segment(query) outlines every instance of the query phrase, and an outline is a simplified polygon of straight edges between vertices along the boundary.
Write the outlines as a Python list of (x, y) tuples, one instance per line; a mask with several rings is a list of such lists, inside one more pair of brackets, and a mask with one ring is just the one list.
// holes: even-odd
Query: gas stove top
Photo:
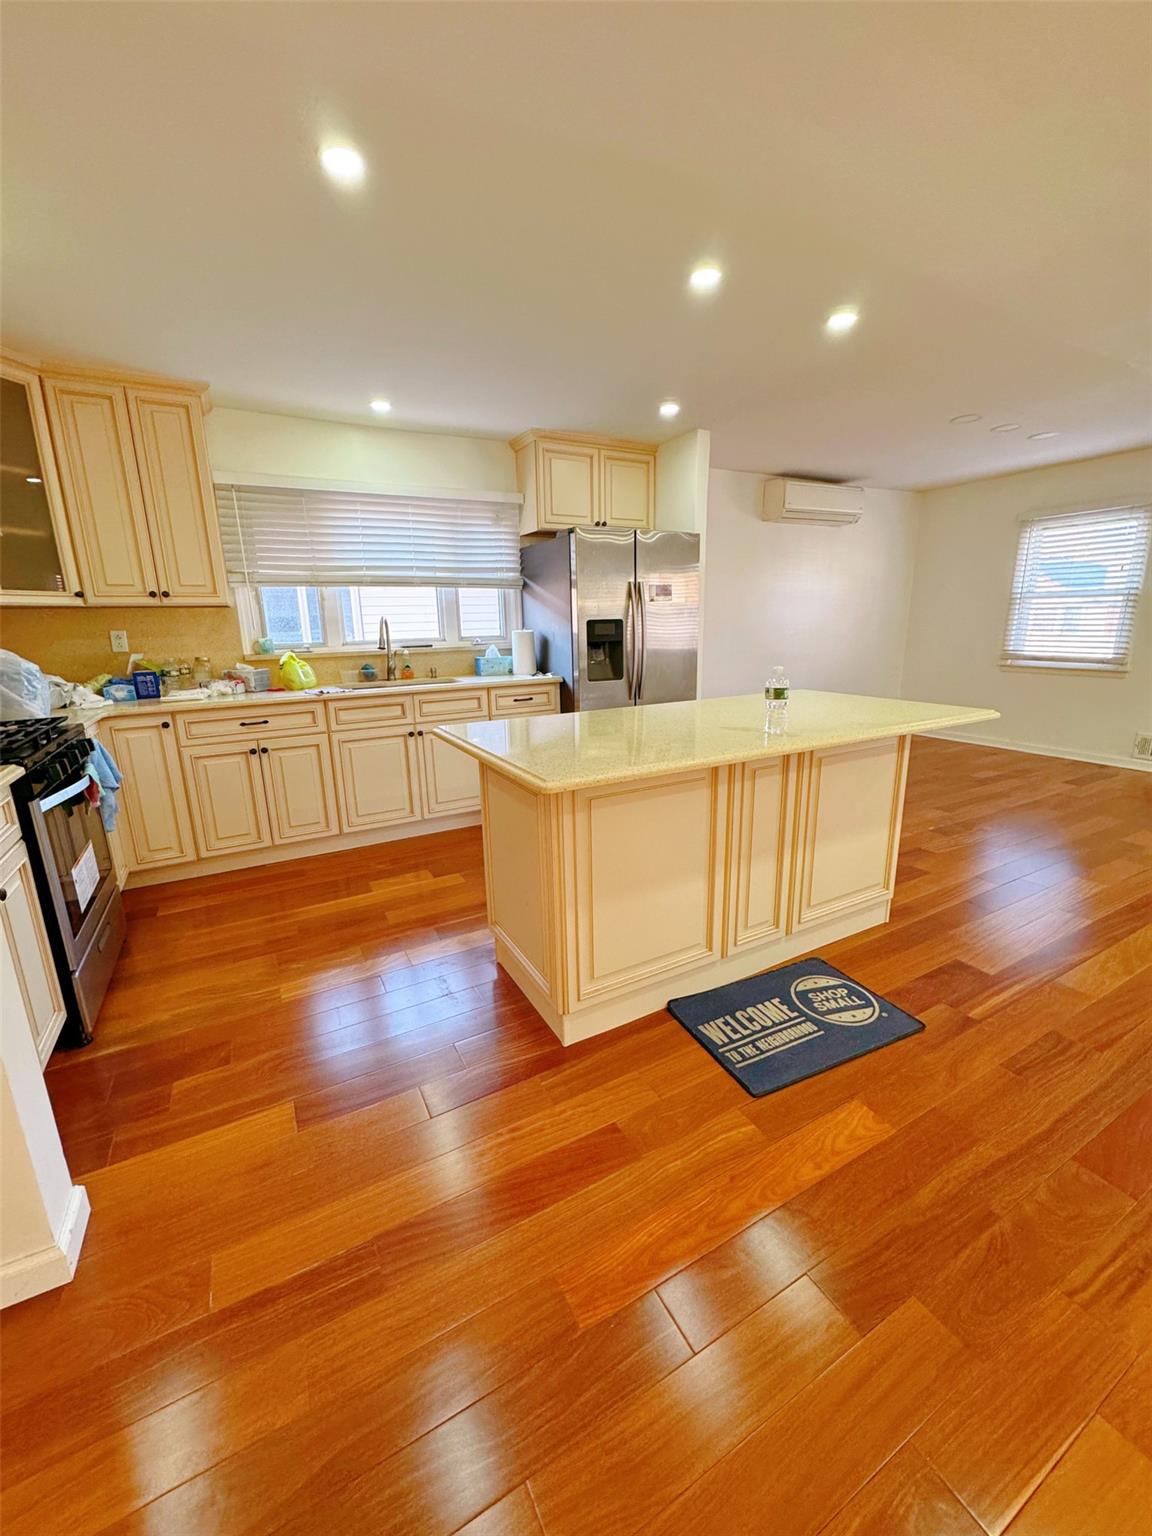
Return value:
[(0, 764), (17, 764), (25, 769), (25, 777), (12, 786), (16, 797), (33, 793), (37, 794), (76, 777), (91, 754), (91, 746), (82, 726), (59, 716), (0, 722)]

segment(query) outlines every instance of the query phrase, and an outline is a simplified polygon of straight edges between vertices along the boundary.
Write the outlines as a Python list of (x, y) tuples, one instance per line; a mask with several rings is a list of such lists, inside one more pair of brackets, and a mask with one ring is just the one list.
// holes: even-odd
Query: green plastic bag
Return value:
[(300, 658), (290, 650), (280, 657), (279, 662), (281, 681), (287, 689), (296, 690), (315, 688), (317, 684), (316, 674), (310, 663)]

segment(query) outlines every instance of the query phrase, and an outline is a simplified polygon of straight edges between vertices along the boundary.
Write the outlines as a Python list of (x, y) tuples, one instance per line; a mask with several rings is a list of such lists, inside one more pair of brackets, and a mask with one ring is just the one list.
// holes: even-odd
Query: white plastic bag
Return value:
[(0, 650), (0, 719), (11, 720), (46, 717), (51, 711), (50, 688), (46, 677), (39, 667), (10, 651)]

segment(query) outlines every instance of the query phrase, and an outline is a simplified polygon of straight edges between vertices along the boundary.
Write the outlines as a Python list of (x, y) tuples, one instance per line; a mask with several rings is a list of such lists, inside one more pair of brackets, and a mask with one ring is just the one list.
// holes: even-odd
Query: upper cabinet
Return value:
[(32, 544), (31, 537), (8, 539), (9, 526), (31, 522), (4, 452), (3, 600), (46, 603), (83, 601), (91, 605), (224, 605), (228, 594), (203, 427), (202, 387), (94, 369), (44, 363), (34, 369), (5, 362), (4, 429), (7, 440), (9, 411), (19, 415), (17, 395), (8, 396), (9, 383), (25, 392), (44, 475), (37, 477), (45, 492), (40, 521), (52, 537), (38, 536), (35, 569), (20, 557), (20, 544)]
[(80, 605), (82, 594), (51, 443), (40, 378), (34, 370), (0, 358), (0, 588), (9, 604), (51, 604)]
[(655, 475), (655, 448), (646, 444), (592, 438), (577, 434), (529, 432), (514, 440), (518, 485), (524, 497), (521, 533), (578, 526), (601, 526), (634, 529), (654, 526)]

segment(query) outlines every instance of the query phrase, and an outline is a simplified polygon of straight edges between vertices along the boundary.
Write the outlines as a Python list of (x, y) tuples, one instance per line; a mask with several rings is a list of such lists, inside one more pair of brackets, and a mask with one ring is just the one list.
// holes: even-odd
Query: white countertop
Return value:
[(999, 717), (995, 710), (844, 694), (799, 690), (790, 695), (787, 733), (775, 737), (764, 734), (764, 698), (754, 695), (546, 716), (533, 716), (437, 727), (434, 734), (533, 789), (551, 793), (908, 734), (961, 726)]

